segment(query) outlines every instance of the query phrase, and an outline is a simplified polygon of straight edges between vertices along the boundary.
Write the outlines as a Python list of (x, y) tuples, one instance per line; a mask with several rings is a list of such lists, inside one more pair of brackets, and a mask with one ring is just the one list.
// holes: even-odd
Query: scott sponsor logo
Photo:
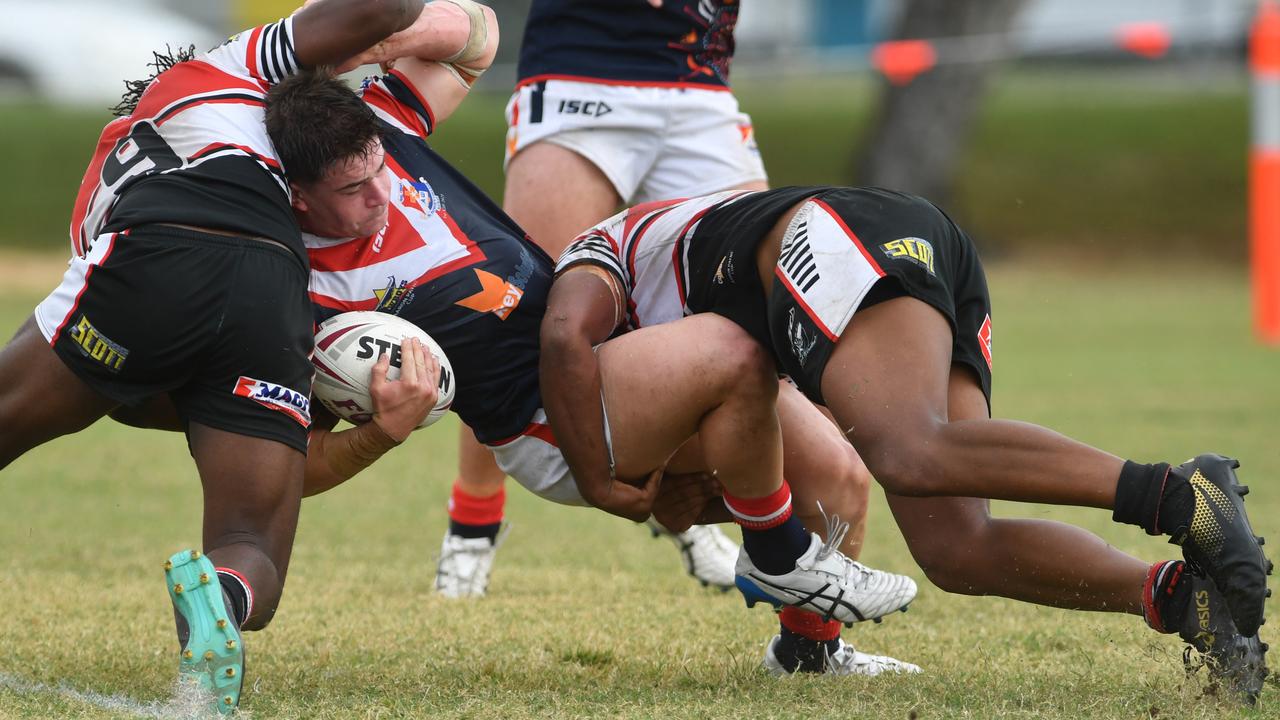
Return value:
[(612, 108), (602, 101), (561, 100), (558, 106), (558, 113), (568, 115), (581, 115), (591, 117), (600, 117), (611, 112)]
[(75, 325), (69, 330), (69, 336), (75, 343), (82, 354), (100, 363), (113, 373), (120, 371), (129, 353), (127, 349), (102, 335), (82, 314)]
[(306, 428), (311, 422), (309, 396), (285, 386), (244, 376), (240, 376), (233, 391), (234, 395), (250, 399), (270, 409), (285, 413)]
[(931, 244), (927, 241), (916, 237), (907, 237), (890, 241), (881, 246), (882, 251), (890, 258), (906, 258), (926, 269), (931, 275), (935, 275), (934, 256), (934, 251)]

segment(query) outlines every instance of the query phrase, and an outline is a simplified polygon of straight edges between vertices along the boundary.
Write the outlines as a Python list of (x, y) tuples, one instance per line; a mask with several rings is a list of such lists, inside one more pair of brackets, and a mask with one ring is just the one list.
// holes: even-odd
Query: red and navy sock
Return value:
[(1161, 633), (1173, 633), (1178, 631), (1190, 604), (1190, 584), (1182, 582), (1185, 566), (1183, 561), (1170, 560), (1153, 564), (1148, 571), (1142, 594), (1142, 606), (1144, 618), (1150, 627)]
[(774, 655), (788, 672), (823, 673), (826, 669), (826, 659), (839, 649), (841, 624), (838, 620), (824, 620), (819, 614), (792, 607), (784, 607), (779, 614), (781, 628), (779, 641), (774, 646)]
[(504, 516), (505, 496), (505, 486), (496, 493), (487, 497), (479, 497), (466, 493), (455, 481), (448, 504), (449, 526), (449, 533), (464, 538), (486, 538), (495, 543)]
[(801, 522), (792, 515), (791, 492), (788, 484), (784, 479), (781, 487), (770, 495), (759, 498), (741, 498), (725, 493), (723, 498), (735, 521), (742, 528), (743, 546), (754, 565), (763, 572), (770, 575), (782, 575), (794, 570), (796, 560), (806, 552), (811, 544), (810, 535)]
[(253, 606), (253, 590), (247, 579), (236, 570), (226, 567), (217, 567), (216, 572), (225, 597), (230, 603), (230, 608), (236, 619), (238, 627), (242, 627), (252, 612)]

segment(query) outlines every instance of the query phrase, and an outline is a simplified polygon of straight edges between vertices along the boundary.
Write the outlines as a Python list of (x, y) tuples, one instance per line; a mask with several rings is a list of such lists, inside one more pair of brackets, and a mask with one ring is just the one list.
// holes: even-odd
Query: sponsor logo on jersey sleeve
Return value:
[(270, 409), (284, 413), (304, 427), (309, 427), (311, 421), (309, 396), (281, 385), (244, 376), (240, 376), (233, 390), (234, 395), (250, 399)]
[(915, 237), (908, 237), (887, 242), (880, 246), (882, 251), (889, 257), (893, 259), (906, 259), (915, 263), (926, 269), (932, 275), (936, 275), (934, 264), (934, 252), (932, 246), (928, 241)]
[(114, 373), (118, 373), (125, 362), (129, 353), (127, 349), (104, 336), (90, 323), (86, 316), (82, 314), (70, 330), (69, 335), (76, 345), (81, 354), (98, 362)]
[(481, 285), (481, 291), (457, 301), (455, 304), (482, 313), (492, 313), (504, 321), (518, 306), (524, 294), (523, 290), (514, 283), (475, 267), (474, 272)]
[(981, 351), (988, 365), (989, 370), (993, 368), (992, 335), (992, 323), (990, 315), (987, 314), (977, 334)]

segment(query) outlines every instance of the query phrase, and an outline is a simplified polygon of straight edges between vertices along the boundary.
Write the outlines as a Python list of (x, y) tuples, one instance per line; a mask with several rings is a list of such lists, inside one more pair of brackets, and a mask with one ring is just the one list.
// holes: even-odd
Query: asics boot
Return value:
[(487, 537), (475, 538), (466, 538), (446, 532), (442, 544), (438, 561), (434, 588), (443, 597), (454, 599), (474, 597), (482, 597), (486, 594), (493, 563), (497, 551), (511, 526), (507, 525), (496, 539), (491, 540)]
[(714, 525), (695, 525), (681, 533), (672, 533), (651, 518), (647, 523), (654, 537), (667, 537), (674, 543), (679, 551), (686, 572), (706, 587), (711, 586), (726, 592), (734, 586), (735, 580), (734, 572), (739, 546)]
[[(839, 638), (839, 647), (836, 651), (827, 655), (825, 659), (823, 674), (842, 676), (850, 675), (875, 676), (887, 673), (903, 673), (912, 674), (922, 672), (921, 668), (913, 664), (885, 656), (872, 655), (860, 652)], [(775, 649), (781, 638), (776, 634), (766, 646), (762, 668), (774, 676), (787, 676), (792, 674), (776, 656)]]
[(1234, 621), (1241, 634), (1248, 637), (1255, 636), (1262, 622), (1266, 589), (1266, 577), (1273, 567), (1261, 550), (1262, 540), (1254, 535), (1244, 508), (1243, 497), (1249, 489), (1238, 482), (1234, 471), (1239, 465), (1237, 460), (1214, 454), (1204, 454), (1172, 469), (1170, 473), (1189, 483), (1194, 502), (1189, 516), (1172, 521), (1171, 542), (1182, 547), (1185, 559), (1191, 565), (1202, 570), (1219, 588)]
[[(1265, 656), (1268, 646), (1256, 636), (1245, 637), (1238, 632), (1224, 599), (1214, 582), (1196, 569), (1189, 567), (1180, 582), (1189, 584), (1190, 600), (1184, 617), (1177, 630), (1181, 638), (1190, 645), (1183, 659), (1189, 674), (1203, 666), (1207, 667), (1212, 682), (1224, 685), (1228, 691), (1250, 704), (1255, 704), (1268, 671), (1265, 665)], [(1200, 662), (1195, 662), (1191, 656), (1192, 647), (1199, 654)]]

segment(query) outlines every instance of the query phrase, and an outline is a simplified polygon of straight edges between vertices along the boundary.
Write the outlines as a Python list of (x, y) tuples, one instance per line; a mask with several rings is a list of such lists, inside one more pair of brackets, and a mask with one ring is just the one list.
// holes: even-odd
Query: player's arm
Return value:
[(403, 442), (426, 417), (438, 400), (439, 363), (417, 338), (411, 338), (404, 344), (401, 361), (401, 376), (397, 382), (386, 379), (390, 361), (388, 354), (381, 356), (371, 372), (370, 391), (374, 413), (371, 421), (336, 432), (332, 430), (338, 419), (318, 405), (313, 410), (313, 423), (306, 464), (304, 496), (314, 495), (332, 488), (346, 481), (376, 461), (383, 455)]
[(595, 264), (572, 265), (557, 276), (549, 295), (547, 308), (541, 328), (540, 378), (544, 407), (554, 434), (582, 496), (591, 505), (635, 521), (642, 521), (650, 515), (662, 470), (652, 473), (642, 488), (615, 479), (605, 438), (600, 375), (594, 346), (606, 340), (621, 322), (623, 297), (620, 280), (612, 273)]
[(473, 84), (492, 63), (496, 55), (499, 39), (497, 20), (493, 10), (470, 0), (447, 0), (429, 4), (412, 27), (381, 42), (357, 59), (376, 63), (411, 87), (429, 108), (434, 129), (449, 116), (465, 98)]
[(300, 65), (307, 68), (342, 65), (372, 46), (412, 26), (423, 11), (422, 0), (311, 0), (292, 17), (292, 43), (294, 53)]

